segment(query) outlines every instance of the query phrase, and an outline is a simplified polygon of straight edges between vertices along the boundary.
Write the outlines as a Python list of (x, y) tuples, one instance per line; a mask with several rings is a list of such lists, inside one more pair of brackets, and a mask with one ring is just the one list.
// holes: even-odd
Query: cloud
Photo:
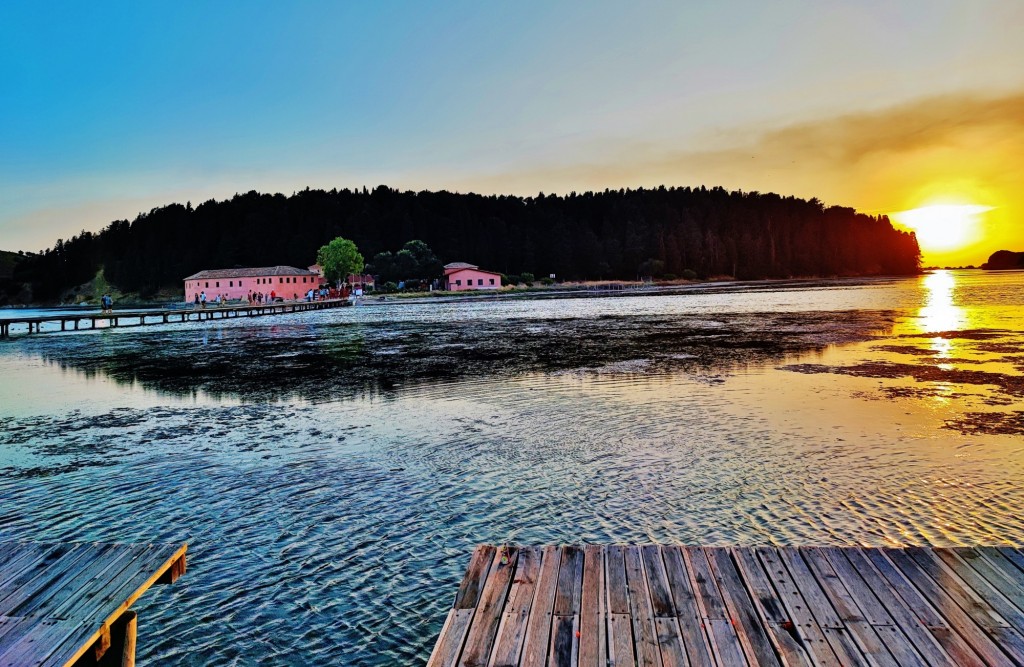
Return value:
[[(704, 184), (820, 197), (834, 203), (877, 209), (887, 208), (874, 197), (863, 197), (866, 191), (878, 192), (878, 178), (883, 174), (889, 179), (916, 158), (939, 155), (950, 174), (958, 169), (977, 168), (987, 176), (1007, 182), (1010, 173), (1019, 174), (1024, 166), (1020, 159), (1011, 161), (1000, 153), (1012, 153), (1024, 145), (1024, 91), (999, 96), (965, 93), (925, 98), (885, 109), (852, 113), (764, 129), (759, 126), (729, 128), (704, 135), (684, 146), (652, 139), (641, 142), (593, 141), (581, 152), (586, 158), (565, 158), (559, 163), (466, 177), (462, 179), (470, 188), (494, 192), (564, 191), (664, 184)], [(897, 199), (890, 187), (884, 199)], [(936, 177), (934, 168), (928, 169), (928, 177)]]
[(905, 153), (942, 145), (957, 145), (963, 138), (980, 130), (986, 132), (992, 131), (1024, 133), (1024, 91), (1011, 95), (993, 98), (972, 94), (961, 94), (933, 97), (874, 112), (851, 114), (794, 125), (766, 133), (756, 145), (759, 150), (772, 154), (819, 155), (848, 165), (859, 163), (880, 154)]

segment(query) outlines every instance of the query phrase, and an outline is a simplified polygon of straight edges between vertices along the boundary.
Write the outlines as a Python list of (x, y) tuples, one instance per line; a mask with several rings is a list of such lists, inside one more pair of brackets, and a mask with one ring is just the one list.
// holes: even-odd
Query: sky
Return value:
[[(998, 249), (1024, 250), (1024, 3), (1018, 0), (791, 0), (500, 2), (116, 2), (8, 1), (0, 4), (0, 249), (39, 251), (56, 241), (168, 203), (226, 198), (251, 190), (289, 193), (305, 188), (390, 187), (525, 195), (646, 186), (713, 186), (815, 198), (920, 226), (926, 264), (978, 264)], [(930, 205), (947, 205), (943, 216), (904, 213)], [(963, 234), (935, 233), (927, 225), (957, 226)]]

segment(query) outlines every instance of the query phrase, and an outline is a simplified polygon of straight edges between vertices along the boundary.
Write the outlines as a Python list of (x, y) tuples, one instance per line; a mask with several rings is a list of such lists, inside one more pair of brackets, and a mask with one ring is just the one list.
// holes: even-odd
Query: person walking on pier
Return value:
[(206, 291), (202, 291), (199, 296), (199, 300), (200, 306), (203, 310), (204, 309), (206, 308), (206, 304), (207, 298), (205, 292)]

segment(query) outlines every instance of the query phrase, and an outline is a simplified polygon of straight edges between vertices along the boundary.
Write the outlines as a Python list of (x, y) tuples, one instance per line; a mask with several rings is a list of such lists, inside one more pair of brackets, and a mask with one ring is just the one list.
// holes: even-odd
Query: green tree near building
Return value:
[(373, 273), (379, 274), (381, 280), (388, 281), (396, 281), (415, 279), (423, 279), (428, 280), (438, 277), (443, 271), (443, 266), (429, 246), (421, 240), (410, 240), (404, 244), (403, 248), (396, 253), (387, 251), (379, 253), (373, 257), (370, 267)]
[(321, 267), (325, 278), (333, 284), (343, 280), (350, 274), (357, 274), (362, 272), (364, 267), (364, 259), (354, 242), (338, 236), (326, 245), (320, 247), (317, 253), (317, 262)]

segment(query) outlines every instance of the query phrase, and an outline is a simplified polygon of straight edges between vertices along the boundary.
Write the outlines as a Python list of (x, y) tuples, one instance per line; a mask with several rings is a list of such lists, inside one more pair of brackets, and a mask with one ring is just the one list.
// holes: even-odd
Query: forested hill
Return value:
[(373, 190), (305, 190), (289, 196), (251, 192), (223, 201), (208, 201), (198, 206), (171, 204), (138, 216), (134, 221), (118, 220), (97, 234), (85, 232), (19, 264), (14, 279), (33, 284), (35, 301), (52, 299), (65, 288), (88, 281), (102, 265), (106, 279), (124, 291), (148, 293), (162, 287), (180, 287), (183, 277), (204, 269), (285, 264), (303, 267), (313, 263), (317, 248), (338, 235), (354, 240), (367, 261), (380, 251), (395, 251), (412, 238), (425, 241), (443, 262), (466, 261), (503, 273), (556, 274), (559, 279), (634, 279), (640, 274), (681, 274), (689, 268), (701, 276), (734, 276), (741, 279), (798, 276), (907, 274), (919, 271), (920, 253), (915, 236), (895, 230), (886, 217), (860, 214), (850, 208), (823, 206), (819, 201), (717, 188), (662, 188), (529, 197), (398, 191), (382, 185)]

